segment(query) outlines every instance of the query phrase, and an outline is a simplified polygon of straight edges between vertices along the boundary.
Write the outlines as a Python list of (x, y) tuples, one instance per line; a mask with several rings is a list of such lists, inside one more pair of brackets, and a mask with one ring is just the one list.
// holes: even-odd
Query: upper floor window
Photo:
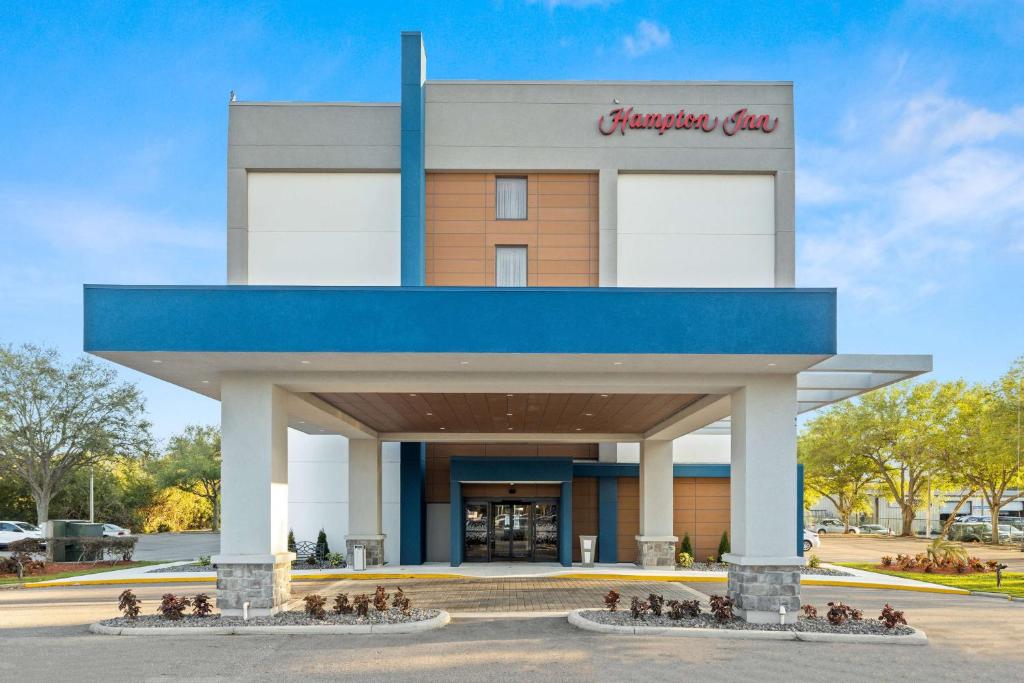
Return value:
[(525, 220), (527, 216), (527, 179), (522, 177), (496, 177), (496, 220)]
[(495, 286), (500, 287), (527, 287), (527, 246), (496, 246), (496, 277)]

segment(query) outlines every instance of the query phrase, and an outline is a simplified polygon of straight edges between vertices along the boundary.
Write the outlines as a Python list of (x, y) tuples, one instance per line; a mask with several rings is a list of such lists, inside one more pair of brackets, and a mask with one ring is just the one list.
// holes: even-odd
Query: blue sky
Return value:
[[(1024, 7), (1021, 2), (686, 2), (511, 0), (502, 2), (454, 3), (3, 3), (0, 18), (0, 343), (38, 342), (81, 353), (81, 283), (223, 283), (224, 272), (226, 109), (229, 90), (244, 100), (339, 100), (398, 101), (400, 30), (424, 31), (429, 77), (486, 79), (793, 80), (796, 100), (798, 285), (840, 287), (840, 352), (934, 353), (936, 378), (992, 379), (1024, 352)], [(163, 438), (191, 422), (217, 422), (217, 403), (132, 372), (121, 373), (144, 388), (157, 436)]]

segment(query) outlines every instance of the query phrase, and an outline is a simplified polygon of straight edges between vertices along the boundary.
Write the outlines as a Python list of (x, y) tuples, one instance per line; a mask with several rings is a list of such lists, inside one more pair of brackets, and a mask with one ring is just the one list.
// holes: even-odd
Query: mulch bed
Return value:
[(788, 631), (873, 635), (910, 635), (915, 631), (907, 626), (899, 625), (889, 630), (881, 621), (868, 619), (858, 620), (850, 620), (839, 626), (832, 625), (823, 617), (811, 619), (801, 616), (795, 624), (752, 624), (737, 618), (719, 622), (711, 613), (675, 620), (665, 616), (646, 615), (643, 619), (634, 619), (629, 611), (590, 610), (579, 613), (585, 618), (596, 623), (620, 626), (640, 627), (645, 626), (662, 628), (669, 627), (735, 630)]
[[(710, 562), (694, 562), (690, 567), (680, 568), (683, 571), (712, 572), (712, 571), (723, 572), (728, 571), (728, 563), (720, 562), (708, 563)], [(800, 567), (801, 575), (842, 576), (854, 576), (847, 572), (831, 568), (819, 567), (815, 568), (807, 566)]]
[(931, 571), (927, 572), (917, 567), (904, 569), (895, 564), (888, 566), (877, 564), (873, 567), (881, 571), (913, 573), (924, 575), (932, 574), (939, 575), (964, 575), (987, 574), (994, 573), (986, 568), (978, 571), (972, 569), (968, 566), (963, 572), (957, 572), (954, 567), (932, 567)]
[(105, 620), (99, 623), (105, 626), (124, 628), (195, 627), (199, 628), (225, 626), (241, 627), (250, 626), (289, 626), (395, 624), (423, 621), (437, 616), (441, 610), (412, 608), (408, 617), (392, 607), (385, 612), (371, 610), (367, 617), (359, 617), (354, 614), (340, 615), (329, 611), (323, 619), (315, 619), (300, 611), (283, 612), (267, 617), (253, 617), (247, 620), (239, 618), (224, 618), (218, 615), (203, 617), (185, 616), (177, 620), (169, 620), (157, 615), (144, 615), (132, 620), (122, 617)]

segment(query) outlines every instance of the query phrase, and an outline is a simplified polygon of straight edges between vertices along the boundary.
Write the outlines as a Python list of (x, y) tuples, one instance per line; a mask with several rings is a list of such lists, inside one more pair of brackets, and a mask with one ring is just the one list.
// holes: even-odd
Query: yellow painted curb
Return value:
[(209, 577), (154, 578), (141, 577), (139, 578), (105, 579), (91, 579), (73, 580), (45, 581), (26, 583), (22, 585), (26, 588), (37, 588), (71, 586), (100, 585), (145, 584), (174, 583), (215, 583), (215, 577)]

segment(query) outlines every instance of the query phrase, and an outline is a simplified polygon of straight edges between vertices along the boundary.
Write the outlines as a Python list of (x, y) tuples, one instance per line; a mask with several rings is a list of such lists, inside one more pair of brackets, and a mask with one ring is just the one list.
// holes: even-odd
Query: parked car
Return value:
[(998, 528), (1001, 541), (1005, 534), (1010, 542), (1021, 542), (1024, 538), (1024, 532), (1010, 524), (999, 523)]
[(818, 534), (835, 533), (849, 533), (856, 534), (860, 533), (859, 528), (851, 525), (847, 531), (845, 526), (841, 520), (832, 518), (822, 520), (815, 525), (815, 530)]
[(131, 535), (130, 529), (123, 528), (117, 525), (109, 523), (103, 523), (103, 536), (107, 537), (126, 536)]
[[(955, 523), (950, 526), (948, 537), (950, 541), (971, 542), (983, 542), (987, 543), (992, 541), (992, 529), (990, 524), (979, 522), (973, 523)], [(1010, 539), (1010, 534), (1000, 529), (999, 534), (1000, 542), (1008, 542)]]
[(35, 539), (43, 539), (42, 531), (36, 526), (26, 522), (18, 521), (0, 521), (0, 550), (7, 550), (10, 543), (30, 538)]
[(805, 528), (803, 531), (803, 549), (805, 552), (809, 551), (814, 547), (819, 547), (821, 543), (819, 535), (814, 531)]
[(890, 536), (894, 535), (894, 532), (890, 529), (884, 526), (875, 524), (866, 524), (858, 527), (860, 533), (863, 534)]

